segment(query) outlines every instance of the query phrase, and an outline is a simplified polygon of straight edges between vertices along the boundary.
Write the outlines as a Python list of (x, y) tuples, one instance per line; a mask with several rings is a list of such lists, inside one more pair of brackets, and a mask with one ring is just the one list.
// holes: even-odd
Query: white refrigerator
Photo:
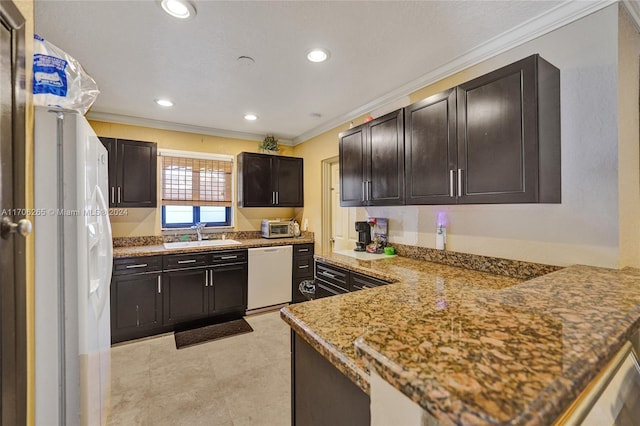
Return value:
[(48, 108), (37, 107), (35, 118), (34, 182), (35, 250), (35, 425), (106, 425), (110, 386), (110, 284), (112, 269), (112, 238), (106, 198), (108, 183), (108, 161), (107, 152), (84, 117), (78, 113), (54, 111)]

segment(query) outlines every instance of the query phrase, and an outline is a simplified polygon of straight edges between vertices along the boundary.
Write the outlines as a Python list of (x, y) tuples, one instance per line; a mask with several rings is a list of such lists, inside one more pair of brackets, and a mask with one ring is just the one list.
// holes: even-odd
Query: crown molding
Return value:
[[(344, 124), (385, 105), (399, 100), (403, 97), (447, 77), (531, 40), (541, 36), (617, 2), (617, 0), (597, 0), (593, 1), (576, 1), (564, 2), (553, 8), (483, 43), (453, 60), (411, 82), (404, 85), (385, 95), (349, 112), (334, 118), (294, 138), (292, 144), (297, 145), (323, 133)], [(640, 16), (640, 6), (636, 0), (622, 0), (627, 7), (637, 24)]]
[(622, 3), (625, 7), (630, 16), (634, 22), (638, 31), (640, 31), (640, 1), (636, 0), (622, 0)]
[[(116, 123), (139, 126), (157, 129), (168, 130), (214, 136), (228, 138), (259, 141), (263, 141), (265, 135), (212, 128), (164, 121), (124, 115), (110, 113), (90, 111), (86, 116), (90, 120)], [(293, 142), (288, 139), (278, 139), (279, 145), (292, 146)]]

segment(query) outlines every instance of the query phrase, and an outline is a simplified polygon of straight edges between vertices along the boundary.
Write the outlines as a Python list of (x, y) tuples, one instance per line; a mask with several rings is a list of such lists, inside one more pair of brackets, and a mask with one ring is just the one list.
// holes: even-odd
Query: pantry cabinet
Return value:
[(109, 206), (126, 208), (133, 207), (144, 207), (155, 208), (157, 204), (157, 143), (100, 137), (101, 141), (107, 150), (108, 154), (109, 194)]
[(243, 152), (238, 155), (238, 207), (303, 207), (304, 203), (303, 190), (303, 159), (301, 158)]
[(403, 131), (404, 125), (403, 110), (401, 109), (339, 134), (340, 171), (341, 181), (341, 207), (353, 206), (392, 205), (404, 204), (404, 138)]

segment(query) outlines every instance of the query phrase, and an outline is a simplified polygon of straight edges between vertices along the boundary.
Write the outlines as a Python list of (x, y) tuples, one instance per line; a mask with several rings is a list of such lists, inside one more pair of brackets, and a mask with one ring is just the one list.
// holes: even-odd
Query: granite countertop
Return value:
[(281, 316), (294, 330), (364, 391), (369, 393), (369, 374), (364, 360), (356, 354), (355, 340), (366, 333), (399, 321), (403, 317), (408, 320), (422, 314), (425, 310), (425, 305), (431, 303), (437, 306), (455, 304), (457, 300), (484, 294), (492, 290), (509, 287), (522, 280), (428, 262), (419, 261), (399, 256), (370, 261), (365, 261), (335, 254), (314, 256), (319, 260), (395, 283), (375, 288), (288, 306), (282, 309)]
[(527, 281), (399, 257), (366, 262), (335, 255), (318, 256), (326, 262), (398, 282), (390, 285), (289, 306), (282, 309), (281, 315), (292, 328), (364, 391), (369, 392), (369, 366), (392, 385), (418, 404), (444, 424), (549, 424), (563, 412), (622, 346), (640, 323), (640, 269), (615, 270), (584, 266), (573, 266)]
[(242, 244), (202, 247), (178, 248), (166, 249), (163, 244), (129, 246), (121, 247), (114, 247), (113, 252), (113, 257), (118, 258), (173, 254), (178, 254), (224, 250), (242, 249), (262, 247), (278, 246), (310, 243), (314, 242), (313, 236), (302, 236), (304, 237), (271, 239), (260, 238), (242, 239), (235, 239)]

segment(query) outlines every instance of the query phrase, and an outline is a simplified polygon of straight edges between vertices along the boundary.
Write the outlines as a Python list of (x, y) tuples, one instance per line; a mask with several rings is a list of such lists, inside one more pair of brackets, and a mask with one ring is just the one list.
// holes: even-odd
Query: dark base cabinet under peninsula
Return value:
[(355, 272), (333, 265), (316, 261), (315, 270), (315, 278), (316, 288), (315, 299), (332, 296), (379, 286), (389, 284), (389, 282)]
[(370, 422), (370, 397), (337, 369), (319, 353), (293, 331), (291, 331), (292, 367), (292, 426), (316, 426), (320, 425), (347, 426), (368, 426)]

